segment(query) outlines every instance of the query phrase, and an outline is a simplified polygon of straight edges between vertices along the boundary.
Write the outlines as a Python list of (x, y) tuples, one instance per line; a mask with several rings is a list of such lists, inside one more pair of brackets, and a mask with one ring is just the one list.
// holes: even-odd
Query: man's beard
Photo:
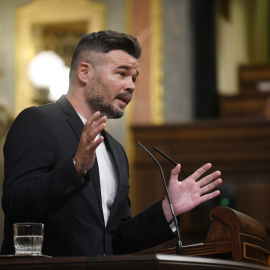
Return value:
[(109, 119), (113, 119), (112, 118), (116, 119), (121, 118), (124, 114), (124, 110), (118, 110), (115, 108), (110, 104), (105, 104), (102, 98), (96, 97), (89, 99), (89, 102), (92, 108), (96, 111), (100, 111), (101, 115), (101, 116), (105, 116)]
[[(99, 111), (101, 114), (101, 116), (105, 116), (109, 119), (113, 119), (112, 118), (116, 119), (121, 118), (124, 114), (124, 110), (119, 110), (115, 108), (112, 104), (106, 104), (104, 101), (104, 96), (109, 92), (108, 88), (102, 81), (100, 77), (96, 72), (92, 80), (92, 88), (91, 86), (88, 92), (87, 90), (87, 98), (90, 105), (95, 111)], [(103, 95), (99, 93), (97, 89), (101, 89), (99, 90), (103, 92)]]

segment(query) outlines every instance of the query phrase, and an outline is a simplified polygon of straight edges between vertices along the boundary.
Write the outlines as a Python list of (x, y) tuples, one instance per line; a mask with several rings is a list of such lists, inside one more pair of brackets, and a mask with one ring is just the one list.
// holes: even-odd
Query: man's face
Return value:
[(93, 75), (89, 79), (89, 86), (86, 91), (87, 99), (91, 107), (95, 111), (100, 111), (102, 115), (105, 115), (109, 118), (119, 118), (123, 116), (125, 108), (132, 98), (132, 94), (136, 88), (134, 84), (139, 74), (138, 60), (125, 52), (120, 50), (113, 50), (103, 55), (99, 66), (93, 70)]

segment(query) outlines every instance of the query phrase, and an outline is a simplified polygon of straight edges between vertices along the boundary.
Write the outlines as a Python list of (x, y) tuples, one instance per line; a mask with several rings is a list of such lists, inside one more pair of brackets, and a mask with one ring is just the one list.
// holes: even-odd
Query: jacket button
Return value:
[(66, 192), (67, 194), (71, 193), (74, 189), (74, 185), (72, 185), (66, 188)]

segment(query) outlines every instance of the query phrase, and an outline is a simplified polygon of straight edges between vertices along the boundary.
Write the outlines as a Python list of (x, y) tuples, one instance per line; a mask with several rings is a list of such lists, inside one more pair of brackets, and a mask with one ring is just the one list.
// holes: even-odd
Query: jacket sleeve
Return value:
[(125, 221), (121, 223), (118, 232), (114, 238), (113, 245), (114, 243), (114, 254), (121, 254), (138, 252), (144, 249), (150, 248), (154, 246), (158, 245), (171, 239), (177, 236), (176, 235), (171, 228), (166, 219), (162, 207), (162, 201), (160, 201), (155, 204), (136, 216), (128, 220), (125, 217)]
[(4, 146), (5, 168), (2, 203), (3, 208), (6, 218), (12, 222), (37, 220), (41, 220), (47, 216), (55, 212), (78, 192), (82, 189), (84, 185), (73, 166), (72, 155), (55, 162), (56, 141), (53, 129), (49, 120), (44, 113), (39, 110), (35, 107), (32, 107), (23, 111), (15, 120), (9, 132)]

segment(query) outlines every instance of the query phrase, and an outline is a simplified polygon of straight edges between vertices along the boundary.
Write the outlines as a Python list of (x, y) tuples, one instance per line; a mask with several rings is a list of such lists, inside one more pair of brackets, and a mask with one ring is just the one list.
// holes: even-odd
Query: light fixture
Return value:
[(67, 92), (69, 81), (69, 68), (65, 66), (63, 59), (59, 55), (52, 51), (42, 51), (35, 56), (30, 62), (28, 68), (28, 75), (31, 82), (36, 89), (45, 89), (49, 90), (49, 99), (56, 100), (63, 94)]

